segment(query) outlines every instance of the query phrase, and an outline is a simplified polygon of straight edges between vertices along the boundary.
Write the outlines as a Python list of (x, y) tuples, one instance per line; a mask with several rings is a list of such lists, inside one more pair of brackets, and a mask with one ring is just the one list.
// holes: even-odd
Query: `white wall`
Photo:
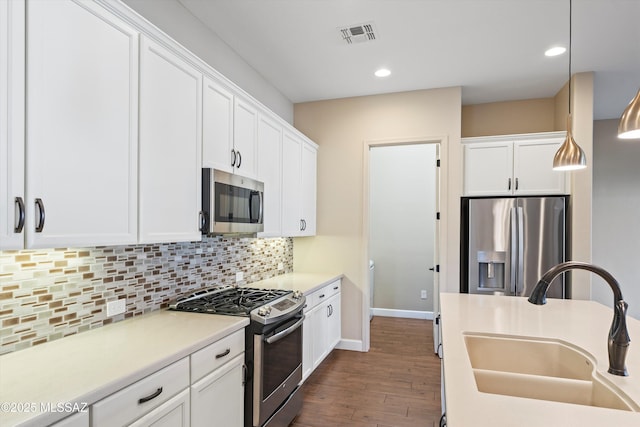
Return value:
[[(625, 301), (629, 304), (628, 315), (640, 319), (640, 244), (640, 140), (621, 140), (617, 138), (618, 119), (594, 121), (593, 219), (593, 262), (609, 271), (620, 283)], [(592, 288), (592, 298), (608, 306), (613, 305), (613, 294), (605, 282), (594, 277)]]
[[(434, 265), (434, 254), (436, 198), (436, 144), (431, 144), (376, 146), (370, 149), (370, 229), (369, 252), (375, 263), (375, 277), (374, 308), (422, 311), (433, 312), (433, 273), (427, 269)], [(427, 299), (421, 299), (421, 290), (427, 290)]]
[(123, 0), (123, 2), (185, 47), (274, 112), (289, 123), (293, 123), (293, 104), (288, 99), (266, 80), (223, 41), (216, 34), (193, 15), (177, 0)]

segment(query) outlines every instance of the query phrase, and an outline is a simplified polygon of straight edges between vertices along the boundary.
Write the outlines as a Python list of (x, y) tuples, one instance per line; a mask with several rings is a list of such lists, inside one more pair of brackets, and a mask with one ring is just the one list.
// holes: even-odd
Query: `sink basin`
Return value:
[(592, 406), (629, 411), (639, 411), (640, 407), (596, 370), (593, 357), (578, 347), (558, 340), (548, 340), (502, 335), (465, 333), (464, 338), (469, 358), (471, 362), (478, 391), (487, 393)]

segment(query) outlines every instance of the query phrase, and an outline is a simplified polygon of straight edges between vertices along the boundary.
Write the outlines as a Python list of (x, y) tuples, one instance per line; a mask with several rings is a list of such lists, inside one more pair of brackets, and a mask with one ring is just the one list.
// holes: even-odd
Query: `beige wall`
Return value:
[(318, 164), (318, 185), (317, 236), (310, 238), (299, 238), (294, 240), (294, 271), (335, 271), (344, 273), (342, 309), (342, 331), (343, 339), (352, 341), (355, 346), (367, 337), (363, 327), (363, 300), (368, 294), (368, 256), (366, 223), (368, 219), (367, 205), (368, 177), (368, 151), (364, 147), (373, 141), (440, 141), (441, 175), (441, 226), (440, 282), (442, 291), (457, 291), (459, 284), (459, 206), (462, 187), (462, 151), (460, 143), (461, 115), (461, 88), (446, 88), (296, 104), (294, 108), (294, 125), (319, 145)]
[(554, 126), (555, 103), (554, 98), (542, 98), (537, 99), (470, 105), (462, 107), (462, 137), (471, 137), (546, 132), (558, 130)]

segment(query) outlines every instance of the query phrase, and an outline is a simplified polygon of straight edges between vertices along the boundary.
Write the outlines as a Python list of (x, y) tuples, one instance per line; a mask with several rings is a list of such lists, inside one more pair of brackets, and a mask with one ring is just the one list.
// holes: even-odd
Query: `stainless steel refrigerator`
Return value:
[[(487, 198), (463, 198), (461, 217), (461, 292), (495, 295), (529, 296), (540, 277), (551, 267), (567, 260), (568, 196), (552, 196), (548, 197)], [(560, 275), (550, 286), (547, 296), (558, 298), (569, 298), (569, 287), (564, 275)]]

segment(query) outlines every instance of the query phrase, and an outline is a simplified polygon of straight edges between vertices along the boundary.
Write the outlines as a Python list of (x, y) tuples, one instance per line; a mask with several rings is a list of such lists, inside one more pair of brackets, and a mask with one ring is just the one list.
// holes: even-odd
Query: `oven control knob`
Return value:
[(258, 309), (258, 315), (265, 317), (267, 317), (270, 313), (272, 309), (272, 307), (270, 306), (263, 306)]
[(297, 290), (293, 292), (293, 298), (297, 300), (301, 298), (302, 298), (303, 294), (301, 291)]

